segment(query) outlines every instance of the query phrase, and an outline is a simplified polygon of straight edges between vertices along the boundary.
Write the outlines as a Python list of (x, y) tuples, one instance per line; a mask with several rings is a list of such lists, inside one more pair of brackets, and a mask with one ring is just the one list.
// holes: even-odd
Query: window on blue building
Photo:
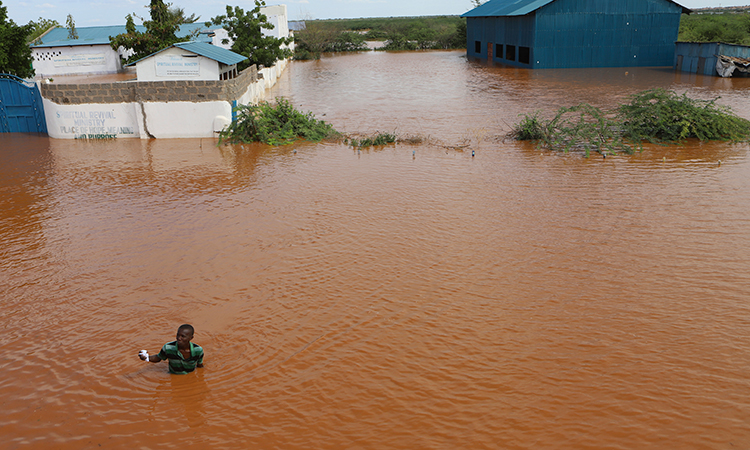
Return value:
[(503, 44), (496, 44), (495, 55), (498, 58), (502, 58), (503, 56)]
[(482, 48), (481, 41), (475, 41), (475, 53), (480, 54), (481, 54), (482, 50)]
[(506, 45), (506, 55), (505, 59), (511, 61), (515, 61), (516, 59), (516, 46), (512, 45)]
[(528, 47), (519, 46), (518, 51), (518, 61), (519, 63), (528, 64), (530, 63), (530, 48)]

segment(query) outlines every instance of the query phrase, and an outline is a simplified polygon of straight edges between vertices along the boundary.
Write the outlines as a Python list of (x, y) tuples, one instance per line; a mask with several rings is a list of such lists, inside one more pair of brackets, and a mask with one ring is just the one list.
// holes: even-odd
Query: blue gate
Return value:
[(7, 74), (0, 74), (0, 132), (19, 132), (32, 133), (37, 132), (47, 134), (47, 129), (42, 100), (37, 85), (31, 82), (27, 82), (17, 77)]

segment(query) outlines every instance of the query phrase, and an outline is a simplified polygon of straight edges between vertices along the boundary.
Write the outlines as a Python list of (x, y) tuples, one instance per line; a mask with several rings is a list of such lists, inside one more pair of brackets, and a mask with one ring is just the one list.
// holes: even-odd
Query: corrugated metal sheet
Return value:
[(674, 61), (675, 69), (682, 72), (696, 73), (701, 75), (718, 76), (716, 69), (717, 56), (720, 55), (745, 59), (750, 59), (750, 46), (737, 45), (718, 42), (705, 42), (701, 43), (687, 42), (677, 42), (674, 53)]
[[(68, 29), (63, 27), (58, 27), (50, 31), (42, 38), (42, 42), (31, 46), (33, 47), (50, 47), (71, 46), (94, 45), (109, 45), (110, 41), (109, 36), (113, 37), (120, 34), (126, 33), (126, 26), (75, 27), (79, 39), (68, 39)], [(195, 35), (195, 40), (211, 42), (211, 38), (206, 33), (207, 31), (203, 23), (197, 23), (193, 24), (182, 24), (176, 33), (177, 37), (186, 37), (192, 34)], [(140, 32), (145, 32), (146, 28), (139, 24), (135, 29)]]
[(223, 48), (206, 43), (200, 42), (185, 42), (174, 44), (174, 46), (217, 61), (226, 65), (233, 65), (239, 63), (249, 58), (244, 56)]
[(205, 42), (186, 42), (178, 43), (135, 61), (126, 65), (133, 66), (144, 60), (152, 57), (170, 48), (176, 47), (214, 60), (227, 65), (233, 65), (245, 60), (248, 58), (229, 50), (206, 43)]
[(0, 74), (0, 132), (47, 133), (46, 119), (44, 115), (43, 104), (37, 85), (8, 74)]
[(491, 0), (472, 10), (462, 15), (462, 17), (487, 17), (516, 16), (525, 15), (556, 0)]
[[(462, 17), (489, 17), (512, 16), (519, 16), (526, 15), (556, 1), (557, 0), (491, 0), (463, 14)], [(634, 6), (632, 0), (618, 0), (608, 2), (608, 5), (617, 10), (630, 9)], [(594, 2), (578, 1), (578, 6), (574, 7), (576, 11), (585, 10), (587, 5), (591, 5)], [(691, 10), (671, 0), (666, 0), (682, 8), (683, 13), (689, 14)], [(598, 12), (605, 13), (610, 12), (606, 9), (601, 9), (600, 5)], [(642, 5), (634, 5), (637, 7), (642, 7)]]
[[(672, 64), (682, 7), (670, 0), (551, 0), (529, 14), (518, 16), (482, 17), (467, 17), (467, 55), (488, 59), (487, 48), (488, 44), (506, 46), (527, 47), (531, 57), (529, 63), (500, 57), (496, 50), (492, 56), (494, 61), (525, 67), (538, 68), (622, 67), (637, 66), (668, 66)], [(534, 5), (530, 0), (493, 0), (487, 4), (513, 6), (517, 8)]]

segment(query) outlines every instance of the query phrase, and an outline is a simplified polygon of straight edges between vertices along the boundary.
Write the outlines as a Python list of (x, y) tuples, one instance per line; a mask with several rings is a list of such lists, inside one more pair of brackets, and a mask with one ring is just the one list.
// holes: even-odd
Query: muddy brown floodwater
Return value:
[[(44, 448), (481, 449), (750, 449), (750, 163), (747, 144), (719, 143), (647, 148), (640, 154), (602, 159), (543, 152), (528, 144), (496, 140), (521, 113), (550, 110), (584, 101), (607, 107), (642, 89), (661, 86), (702, 98), (715, 98), (750, 119), (750, 80), (681, 75), (665, 69), (522, 70), (467, 61), (460, 52), (350, 54), (291, 64), (274, 91), (347, 132), (394, 131), (431, 137), (427, 144), (355, 151), (342, 144), (218, 147), (212, 139), (82, 142), (13, 134), (0, 135), (0, 387), (0, 448)], [(165, 364), (140, 363), (137, 350), (157, 351), (184, 321), (196, 325), (195, 341), (206, 349), (206, 368), (185, 376), (168, 375)], [(445, 148), (468, 141), (466, 150)]]

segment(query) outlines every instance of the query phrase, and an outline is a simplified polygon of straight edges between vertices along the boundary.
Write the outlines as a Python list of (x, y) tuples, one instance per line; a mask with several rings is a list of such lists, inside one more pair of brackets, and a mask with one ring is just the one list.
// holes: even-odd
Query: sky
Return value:
[[(449, 15), (459, 15), (473, 8), (472, 0), (266, 0), (266, 5), (287, 4), (288, 20), (375, 17)], [(77, 27), (105, 25), (124, 25), (126, 14), (133, 13), (140, 17), (148, 17), (147, 6), (151, 0), (0, 0), (3, 6), (7, 8), (9, 17), (17, 24), (25, 24), (40, 17), (57, 20), (61, 25), (65, 25), (67, 15), (71, 13)], [(253, 0), (171, 0), (173, 5), (183, 8), (188, 15), (195, 13), (204, 21), (224, 13), (227, 4), (250, 10), (255, 4)], [(729, 0), (675, 0), (681, 5), (690, 8), (750, 5), (750, 0), (733, 1)]]

